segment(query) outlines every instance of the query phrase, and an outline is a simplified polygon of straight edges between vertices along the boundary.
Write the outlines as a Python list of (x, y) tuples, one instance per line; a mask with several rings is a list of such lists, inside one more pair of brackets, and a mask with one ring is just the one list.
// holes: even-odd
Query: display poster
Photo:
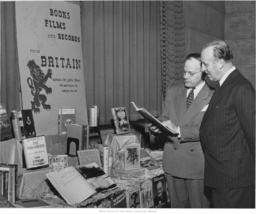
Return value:
[(23, 109), (32, 109), (35, 122), (36, 131), (37, 135), (53, 135), (58, 134), (58, 111), (62, 108), (74, 108), (76, 112), (76, 123), (83, 125), (88, 125), (86, 100), (83, 69), (81, 32), (80, 13), (80, 6), (71, 2), (55, 1), (48, 1), (36, 2), (37, 1), (16, 2), (16, 16), (17, 38), (20, 77), (21, 85)]

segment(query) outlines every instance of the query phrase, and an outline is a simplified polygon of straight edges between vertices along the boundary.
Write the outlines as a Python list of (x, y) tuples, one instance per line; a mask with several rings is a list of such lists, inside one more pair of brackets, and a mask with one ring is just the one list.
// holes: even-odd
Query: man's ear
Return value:
[(217, 64), (218, 69), (220, 69), (220, 70), (224, 68), (225, 63), (224, 59), (218, 59)]

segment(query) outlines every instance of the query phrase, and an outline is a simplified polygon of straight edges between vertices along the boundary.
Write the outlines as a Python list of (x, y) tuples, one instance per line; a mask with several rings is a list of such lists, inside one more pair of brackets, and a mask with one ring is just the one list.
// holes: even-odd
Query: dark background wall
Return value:
[(255, 1), (225, 1), (225, 39), (233, 50), (234, 58), (234, 63), (243, 75), (250, 80), (255, 87)]
[(245, 77), (249, 79), (255, 87), (255, 1), (184, 1), (185, 36), (186, 48), (186, 54), (193, 52), (200, 52), (204, 44), (216, 39), (223, 39), (228, 43), (234, 54), (234, 59), (233, 61), (235, 65)]
[(225, 1), (203, 1), (205, 2), (199, 1), (184, 1), (183, 8), (184, 6), (185, 30), (186, 54), (193, 52), (201, 52), (202, 47), (207, 43), (213, 40), (218, 39), (224, 39), (224, 31), (225, 9)]

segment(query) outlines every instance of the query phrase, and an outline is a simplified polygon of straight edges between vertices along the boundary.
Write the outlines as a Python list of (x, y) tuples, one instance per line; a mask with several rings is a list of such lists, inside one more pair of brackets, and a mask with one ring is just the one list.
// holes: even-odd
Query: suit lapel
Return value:
[(235, 79), (238, 75), (239, 74), (238, 70), (234, 70), (227, 78), (224, 82), (223, 85), (214, 92), (209, 104), (209, 106), (206, 112), (205, 113), (204, 117), (202, 121), (202, 125), (212, 113), (213, 111), (217, 106), (217, 105), (222, 98), (224, 94), (228, 92), (229, 90), (233, 85), (233, 83)]
[(198, 94), (195, 99), (192, 103), (188, 110), (186, 112), (183, 116), (181, 122), (180, 120), (181, 125), (184, 125), (188, 123), (194, 116), (200, 112), (207, 103), (203, 101), (206, 100), (209, 96), (209, 92), (210, 90), (206, 83), (204, 86)]
[(186, 111), (186, 88), (183, 86), (179, 91), (176, 96), (175, 99), (174, 104), (175, 102), (175, 109), (178, 121), (179, 124)]

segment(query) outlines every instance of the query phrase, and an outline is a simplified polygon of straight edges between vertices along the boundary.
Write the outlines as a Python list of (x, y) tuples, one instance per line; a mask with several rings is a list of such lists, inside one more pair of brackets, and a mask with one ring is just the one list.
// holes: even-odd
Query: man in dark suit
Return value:
[(233, 56), (229, 47), (224, 41), (213, 41), (204, 47), (201, 54), (202, 68), (208, 76), (210, 80), (219, 82), (219, 85), (215, 91), (210, 102), (201, 124), (200, 131), (200, 136), (205, 157), (205, 185), (211, 187), (211, 199), (212, 207), (217, 208), (255, 208), (255, 90), (251, 83), (234, 67), (231, 61)]
[[(201, 68), (200, 56), (199, 52), (194, 54), (189, 54), (185, 60), (183, 77), (184, 79), (184, 83), (178, 84), (169, 88), (167, 92), (166, 98), (164, 103), (163, 112), (158, 118), (165, 125), (169, 126), (178, 136), (169, 136), (164, 146), (163, 167), (167, 180), (169, 194), (172, 208), (209, 208), (209, 201), (204, 192), (204, 157), (199, 138), (199, 128), (203, 117), (213, 92), (205, 82)], [(149, 128), (153, 133), (157, 133), (159, 130), (151, 124), (149, 124)], [(191, 100), (192, 91), (194, 95)]]

